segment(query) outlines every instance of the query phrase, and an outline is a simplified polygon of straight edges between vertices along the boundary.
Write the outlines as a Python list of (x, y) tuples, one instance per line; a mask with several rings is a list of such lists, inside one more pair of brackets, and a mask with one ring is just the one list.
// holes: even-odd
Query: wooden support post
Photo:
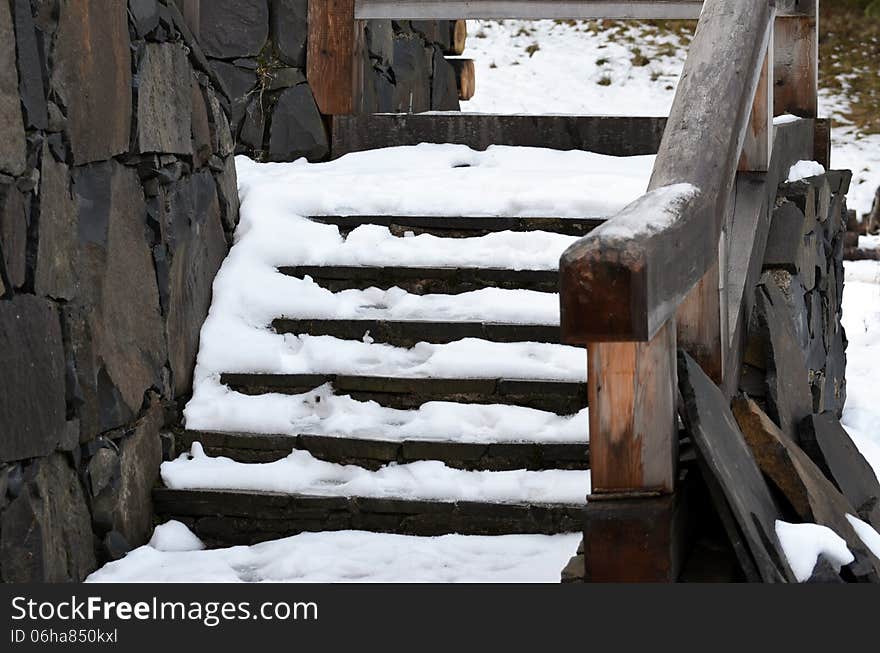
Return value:
[(818, 0), (797, 0), (796, 5), (801, 14), (777, 16), (775, 28), (774, 83), (775, 87), (774, 115), (791, 114), (806, 118), (817, 118), (818, 107)]
[(677, 315), (678, 338), (680, 347), (688, 352), (701, 366), (708, 376), (719, 384), (723, 379), (725, 354), (726, 350), (726, 338), (722, 331), (719, 266), (717, 261), (704, 276), (679, 307)]
[(363, 24), (355, 19), (355, 0), (309, 0), (308, 7), (309, 30), (307, 60), (307, 78), (321, 113), (327, 115), (345, 115), (354, 113), (359, 105), (363, 84), (363, 67), (361, 59), (363, 44)]
[(459, 100), (466, 101), (472, 99), (475, 93), (476, 80), (475, 65), (473, 60), (461, 58), (447, 58), (446, 60), (451, 64), (455, 72), (457, 85), (459, 92)]
[(592, 493), (653, 492), (669, 493), (673, 491), (676, 477), (677, 435), (675, 412), (676, 364), (676, 338), (674, 322), (668, 322), (650, 342), (596, 343), (588, 345), (588, 383), (591, 443)]
[(774, 106), (774, 87), (771, 77), (771, 72), (774, 67), (774, 34), (772, 28), (767, 51), (756, 92), (738, 170), (745, 172), (766, 172), (769, 166), (772, 149)]

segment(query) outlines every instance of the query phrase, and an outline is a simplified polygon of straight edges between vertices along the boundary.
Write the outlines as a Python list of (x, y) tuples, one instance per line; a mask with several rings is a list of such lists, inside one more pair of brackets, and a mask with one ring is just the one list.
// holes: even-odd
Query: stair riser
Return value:
[(392, 463), (403, 464), (424, 460), (438, 460), (453, 468), (471, 471), (503, 471), (524, 469), (535, 471), (556, 469), (573, 470), (589, 470), (589, 448), (587, 444), (535, 444), (531, 443), (485, 444), (419, 441), (394, 442), (309, 435), (293, 436), (270, 436), (197, 432), (187, 432), (175, 436), (178, 451), (188, 450), (194, 442), (200, 442), (208, 455), (226, 457), (244, 463), (258, 463), (273, 462), (287, 457), (293, 449), (308, 451), (312, 456), (325, 461), (345, 465), (349, 464), (375, 470)]
[(581, 383), (480, 379), (407, 379), (395, 378), (303, 375), (223, 374), (220, 382), (243, 394), (254, 395), (273, 393), (297, 395), (306, 393), (325, 383), (332, 383), (337, 394), (346, 395), (357, 401), (374, 401), (385, 407), (400, 409), (415, 409), (428, 402), (437, 401), (477, 404), (511, 404), (564, 415), (577, 413), (588, 405), (586, 383)]
[(346, 237), (352, 231), (358, 227), (367, 224), (387, 227), (394, 236), (405, 237), (409, 232), (414, 235), (429, 234), (446, 238), (473, 238), (504, 231), (525, 232), (542, 231), (578, 237), (583, 237), (605, 222), (605, 218), (568, 218), (546, 217), (525, 218), (511, 217), (391, 216), (386, 215), (372, 216), (309, 216), (313, 221), (338, 227), (341, 234)]
[(513, 290), (529, 290), (539, 292), (558, 293), (558, 270), (504, 270), (482, 269), (342, 267), (295, 266), (278, 268), (282, 274), (298, 278), (311, 277), (316, 284), (333, 292), (354, 289), (364, 290), (373, 287), (385, 290), (394, 287), (398, 287), (412, 294), (420, 295), (435, 294), (455, 295), (490, 288)]
[(532, 533), (549, 534), (582, 531), (582, 506), (453, 503), (357, 498), (311, 498), (251, 493), (176, 491), (162, 488), (154, 491), (155, 510), (159, 520), (176, 519), (186, 524), (211, 548), (244, 545), (291, 536), (303, 532), (355, 530), (423, 536), (435, 536), (453, 533), (473, 535), (496, 535)]
[(306, 334), (314, 336), (329, 336), (349, 340), (361, 340), (368, 332), (373, 341), (404, 348), (410, 348), (421, 342), (436, 344), (447, 344), (467, 338), (481, 339), (498, 343), (534, 342), (554, 344), (561, 344), (561, 333), (558, 326), (544, 325), (523, 325), (491, 324), (476, 322), (432, 322), (365, 320), (303, 320), (279, 319), (273, 321), (273, 329), (280, 334)]

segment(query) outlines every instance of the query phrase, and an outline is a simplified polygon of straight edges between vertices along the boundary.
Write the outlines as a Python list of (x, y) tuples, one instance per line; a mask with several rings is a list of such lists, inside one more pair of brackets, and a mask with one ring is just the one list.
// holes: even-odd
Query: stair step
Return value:
[(549, 115), (505, 115), (451, 112), (415, 114), (365, 114), (334, 117), (332, 155), (334, 159), (351, 152), (424, 143), (452, 143), (466, 145), (476, 150), (484, 150), (493, 145), (528, 146), (565, 150), (581, 150), (610, 155), (625, 156), (654, 154), (658, 151), (667, 120), (663, 117)]
[(580, 237), (585, 235), (605, 222), (605, 218), (516, 217), (502, 216), (405, 216), (383, 215), (358, 215), (342, 216), (324, 215), (308, 217), (313, 221), (337, 226), (342, 234), (347, 236), (354, 229), (362, 225), (377, 225), (387, 227), (393, 234), (403, 237), (408, 231), (417, 235), (425, 233), (452, 238), (478, 237), (493, 233), (507, 231), (523, 232), (540, 231), (556, 233)]
[(503, 343), (528, 342), (559, 344), (561, 340), (560, 327), (553, 325), (506, 324), (462, 321), (441, 322), (405, 320), (400, 321), (365, 319), (293, 319), (281, 318), (273, 321), (272, 326), (278, 334), (307, 334), (315, 336), (329, 336), (349, 340), (361, 340), (367, 332), (374, 341), (399, 347), (410, 348), (420, 342), (436, 344), (446, 344), (468, 338), (473, 338)]
[(558, 292), (559, 270), (517, 270), (494, 268), (406, 267), (337, 266), (287, 266), (279, 268), (279, 272), (287, 276), (302, 278), (309, 276), (319, 285), (334, 292), (350, 289), (366, 289), (372, 287), (384, 289), (399, 287), (413, 294), (459, 294), (487, 288), (518, 289), (554, 293)]
[(442, 401), (478, 404), (513, 404), (564, 415), (576, 413), (587, 406), (587, 387), (585, 382), (485, 378), (469, 379), (434, 378), (396, 378), (369, 376), (322, 374), (288, 375), (240, 373), (221, 374), (221, 383), (238, 392), (251, 395), (270, 393), (302, 394), (330, 382), (338, 394), (348, 395), (359, 401), (374, 401), (389, 408), (412, 409), (433, 401)]
[(468, 470), (501, 471), (524, 469), (536, 471), (550, 469), (589, 470), (589, 445), (585, 443), (480, 443), (445, 441), (407, 440), (401, 441), (301, 434), (296, 436), (194, 431), (186, 431), (175, 436), (177, 451), (189, 450), (194, 442), (200, 442), (208, 456), (223, 456), (242, 463), (266, 463), (286, 458), (293, 449), (305, 450), (317, 459), (344, 465), (355, 465), (374, 470), (391, 463), (403, 464), (423, 460), (438, 460), (453, 468)]
[(153, 492), (154, 509), (160, 520), (175, 519), (184, 523), (211, 548), (245, 545), (291, 536), (303, 532), (358, 530), (409, 535), (435, 536), (455, 533), (471, 535), (536, 534), (555, 534), (582, 531), (582, 506), (560, 504), (504, 504), (469, 502), (412, 501), (402, 499), (311, 496), (247, 491), (179, 490), (156, 488)]

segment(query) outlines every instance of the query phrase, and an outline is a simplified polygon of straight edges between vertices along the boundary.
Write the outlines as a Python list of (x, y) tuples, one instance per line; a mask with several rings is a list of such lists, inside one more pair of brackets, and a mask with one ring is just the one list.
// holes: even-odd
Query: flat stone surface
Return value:
[(78, 582), (95, 569), (96, 564), (89, 513), (79, 480), (62, 453), (35, 462), (36, 469), (31, 478), (25, 482), (19, 494), (9, 504), (0, 517), (0, 571), (4, 582)]
[(308, 0), (269, 0), (270, 18), (270, 35), (276, 51), (281, 59), (290, 65), (301, 68), (305, 67), (308, 30)]
[(27, 267), (27, 254), (28, 210), (26, 203), (26, 197), (15, 186), (0, 184), (0, 242), (5, 262), (8, 279), (14, 288), (22, 287), (26, 281)]
[(0, 461), (11, 461), (47, 455), (53, 451), (65, 436), (65, 368), (61, 329), (58, 314), (50, 302), (30, 295), (18, 295), (11, 301), (0, 301), (0, 368), (3, 380), (3, 390), (0, 394)]
[(290, 161), (305, 157), (312, 161), (320, 160), (329, 153), (329, 143), (325, 127), (310, 88), (307, 84), (301, 84), (281, 92), (272, 114), (269, 148), (269, 158), (274, 161)]
[(802, 422), (799, 429), (800, 443), (805, 452), (825, 475), (841, 492), (858, 512), (859, 516), (880, 531), (880, 484), (871, 466), (855, 445), (834, 414), (825, 413), (818, 415), (811, 415)]
[(239, 213), (240, 203), (237, 186), (237, 175), (234, 157), (228, 156), (225, 161), (223, 171), (214, 175), (217, 186), (217, 191), (223, 225), (225, 230), (233, 232), (239, 221)]
[(194, 77), (191, 82), (192, 130), (192, 149), (194, 157), (194, 163), (196, 168), (202, 167), (207, 163), (214, 151), (210, 119), (206, 102), (200, 85)]
[(25, 120), (29, 128), (46, 129), (48, 122), (47, 105), (43, 82), (43, 66), (29, 0), (14, 0), (13, 9), (14, 14), (21, 96)]
[(193, 106), (191, 85), (193, 81), (192, 71), (185, 51), (181, 45), (147, 43), (139, 70), (140, 84), (138, 96), (138, 143), (140, 152), (172, 153), (185, 155), (193, 152), (191, 139)]
[(429, 111), (431, 107), (430, 88), (430, 79), (433, 62), (433, 50), (426, 49), (421, 38), (411, 33), (397, 33), (394, 38), (394, 46), (393, 69), (396, 83), (394, 93), (394, 112), (417, 113)]
[(727, 503), (718, 509), (732, 512), (761, 578), (766, 582), (780, 582), (793, 581), (794, 577), (785, 560), (784, 553), (775, 531), (775, 522), (782, 517), (749, 447), (732, 414), (727, 401), (715, 384), (709, 379), (692, 358), (683, 352), (679, 352), (679, 387), (683, 398), (684, 418), (687, 428), (708, 471), (719, 485)]
[(434, 49), (431, 100), (431, 109), (438, 111), (460, 111), (459, 95), (456, 78), (455, 70), (446, 60), (441, 49), (435, 45)]
[(133, 25), (138, 36), (142, 38), (155, 29), (159, 24), (160, 12), (157, 0), (128, 0), (128, 9), (131, 16)]
[(53, 54), (54, 67), (50, 85), (67, 109), (67, 127), (74, 160), (77, 165), (104, 160), (128, 150), (131, 127), (132, 90), (130, 45), (128, 27), (127, 4), (116, 0), (70, 0), (62, 4)]
[(256, 71), (223, 61), (211, 61), (211, 68), (224, 85), (229, 93), (230, 107), (230, 121), (233, 132), (237, 132), (244, 117), (246, 108), (250, 99), (249, 94), (255, 87), (257, 83)]
[(161, 406), (157, 403), (150, 408), (147, 413), (137, 424), (133, 433), (120, 441), (121, 472), (121, 483), (116, 500), (117, 504), (115, 527), (133, 548), (147, 543), (152, 532), (153, 522), (152, 490), (157, 481), (162, 460), (162, 449), (159, 432), (163, 425), (163, 412)]
[(812, 413), (813, 403), (804, 354), (799, 345), (792, 327), (792, 320), (783, 294), (772, 282), (758, 287), (756, 291), (756, 306), (759, 322), (766, 337), (767, 402), (769, 415), (790, 438), (796, 439), (798, 423)]
[(48, 147), (44, 147), (42, 158), (40, 197), (39, 235), (35, 276), (35, 288), (37, 293), (58, 299), (71, 300), (75, 295), (77, 256), (77, 206), (70, 188), (70, 175), (68, 167), (63, 163), (57, 162)]
[(12, 16), (9, 3), (0, 3), (0, 133), (3, 137), (0, 141), (0, 171), (12, 175), (18, 175), (25, 171), (26, 164), (26, 143), (19, 91), (19, 81), (16, 63), (16, 44)]
[(222, 59), (258, 55), (266, 43), (269, 33), (269, 13), (268, 0), (213, 0), (200, 4), (200, 42), (207, 56)]
[(184, 396), (191, 391), (193, 369), (198, 348), (200, 330), (210, 307), (213, 280), (228, 250), (220, 217), (220, 208), (214, 179), (209, 172), (201, 172), (174, 185), (169, 195), (170, 210), (168, 230), (171, 261), (168, 291), (169, 302), (166, 325), (169, 357), (176, 396)]
[(781, 267), (796, 273), (799, 254), (804, 242), (798, 237), (802, 234), (806, 219), (803, 213), (794, 202), (786, 200), (774, 210), (764, 258), (764, 267)]
[(161, 386), (162, 370), (167, 358), (155, 271), (146, 233), (146, 208), (136, 171), (112, 161), (78, 168), (74, 172), (74, 192), (77, 200), (81, 297), (66, 310), (72, 358), (82, 406), (80, 413), (84, 438), (127, 424), (140, 412), (147, 389)]
[(847, 567), (857, 579), (880, 583), (880, 559), (871, 553), (846, 518), (847, 514), (856, 515), (856, 510), (794, 441), (782, 432), (760, 408), (751, 399), (737, 398), (734, 402), (734, 411), (743, 433), (763, 472), (784, 495), (801, 519), (828, 527), (845, 540), (856, 560)]

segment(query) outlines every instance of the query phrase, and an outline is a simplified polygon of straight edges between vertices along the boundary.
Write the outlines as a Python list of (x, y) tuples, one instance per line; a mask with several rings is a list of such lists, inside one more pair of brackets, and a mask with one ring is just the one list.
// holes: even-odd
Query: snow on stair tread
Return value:
[(304, 433), (375, 438), (396, 442), (411, 440), (489, 443), (535, 442), (540, 443), (580, 443), (588, 439), (589, 424), (588, 409), (566, 416), (519, 406), (432, 402), (410, 410), (387, 408), (371, 402), (360, 402), (346, 396), (335, 395), (329, 385), (298, 396), (274, 394), (249, 396), (232, 391), (212, 378), (203, 382), (185, 410), (186, 427), (193, 430), (297, 435)]
[(508, 471), (468, 471), (451, 468), (439, 461), (422, 461), (399, 465), (388, 465), (374, 472), (354, 465), (341, 465), (320, 460), (304, 451), (294, 451), (285, 459), (269, 463), (239, 463), (227, 458), (209, 457), (196, 442), (189, 453), (161, 465), (161, 477), (165, 487), (174, 490), (221, 490), (270, 492), (295, 495), (378, 498), (450, 502), (461, 501), (506, 504), (559, 504), (582, 505), (590, 489), (590, 473), (582, 470)]
[(541, 231), (582, 237), (605, 222), (606, 218), (537, 217), (483, 216), (429, 216), (407, 215), (376, 215), (355, 214), (342, 216), (320, 215), (307, 216), (313, 221), (337, 226), (345, 237), (354, 229), (364, 224), (380, 225), (389, 228), (392, 233), (399, 236), (404, 236), (409, 232), (415, 234), (428, 233), (449, 238), (472, 237), (502, 231), (527, 232)]
[(87, 582), (220, 582), (517, 582), (557, 583), (560, 571), (577, 547), (581, 534), (476, 536), (452, 535), (425, 537), (352, 531), (305, 533), (252, 546), (210, 550), (160, 550), (149, 545), (134, 550), (121, 560), (110, 563), (88, 577)]

